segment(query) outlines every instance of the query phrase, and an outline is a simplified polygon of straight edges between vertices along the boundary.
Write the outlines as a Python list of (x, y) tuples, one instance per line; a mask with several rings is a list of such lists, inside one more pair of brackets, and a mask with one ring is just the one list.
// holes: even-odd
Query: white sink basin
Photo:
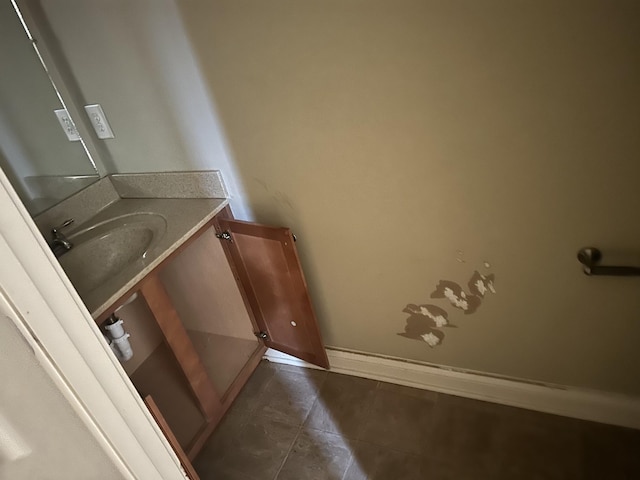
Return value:
[(163, 216), (151, 213), (138, 213), (124, 215), (95, 224), (75, 232), (67, 237), (74, 245), (72, 249), (59, 258), (60, 263), (81, 296), (88, 294), (101, 285), (119, 275), (124, 274), (147, 256), (166, 232), (167, 222)]

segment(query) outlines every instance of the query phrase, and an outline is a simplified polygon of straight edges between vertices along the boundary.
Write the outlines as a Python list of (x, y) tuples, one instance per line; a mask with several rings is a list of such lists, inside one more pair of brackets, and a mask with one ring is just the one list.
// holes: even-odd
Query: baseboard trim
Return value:
[[(475, 399), (570, 417), (637, 429), (640, 429), (640, 398), (599, 391), (591, 391), (570, 387), (536, 384), (435, 367), (423, 364), (359, 353), (330, 349), (326, 349), (332, 372), (350, 375)], [(268, 348), (264, 356), (268, 361), (310, 368), (319, 368), (299, 359)]]

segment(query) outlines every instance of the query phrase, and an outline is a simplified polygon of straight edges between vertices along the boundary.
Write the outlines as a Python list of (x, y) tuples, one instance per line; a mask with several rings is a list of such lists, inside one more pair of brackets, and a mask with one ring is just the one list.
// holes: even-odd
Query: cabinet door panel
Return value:
[(218, 220), (219, 227), (231, 235), (231, 242), (224, 240), (230, 252), (238, 274), (245, 291), (259, 329), (268, 335), (264, 342), (267, 346), (325, 368), (329, 367), (328, 361), (291, 232), (287, 228), (267, 226), (222, 218)]

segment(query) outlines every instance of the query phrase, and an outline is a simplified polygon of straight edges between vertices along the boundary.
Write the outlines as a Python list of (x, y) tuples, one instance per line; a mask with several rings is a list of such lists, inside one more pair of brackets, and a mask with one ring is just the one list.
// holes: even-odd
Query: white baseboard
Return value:
[[(632, 428), (640, 429), (640, 398), (599, 391), (592, 391), (569, 387), (536, 384), (435, 367), (422, 364), (358, 353), (327, 349), (332, 372), (345, 374), (475, 399), (570, 417)], [(293, 357), (269, 348), (263, 358), (273, 362), (299, 366), (309, 368), (319, 368)]]

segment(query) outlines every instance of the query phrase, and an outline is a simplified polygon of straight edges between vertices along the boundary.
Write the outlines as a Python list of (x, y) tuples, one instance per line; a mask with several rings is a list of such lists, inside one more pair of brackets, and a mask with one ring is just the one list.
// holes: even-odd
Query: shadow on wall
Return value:
[[(423, 341), (432, 348), (442, 344), (445, 336), (440, 327), (457, 328), (457, 326), (450, 323), (447, 311), (435, 305), (429, 304), (408, 304), (402, 311), (411, 315), (406, 321), (405, 331), (397, 334), (406, 338)], [(487, 293), (495, 293), (494, 282), (495, 274), (484, 275), (476, 270), (468, 282), (469, 294), (457, 283), (449, 280), (440, 280), (434, 291), (430, 294), (430, 298), (447, 299), (454, 308), (464, 311), (465, 315), (472, 314), (478, 309)]]

